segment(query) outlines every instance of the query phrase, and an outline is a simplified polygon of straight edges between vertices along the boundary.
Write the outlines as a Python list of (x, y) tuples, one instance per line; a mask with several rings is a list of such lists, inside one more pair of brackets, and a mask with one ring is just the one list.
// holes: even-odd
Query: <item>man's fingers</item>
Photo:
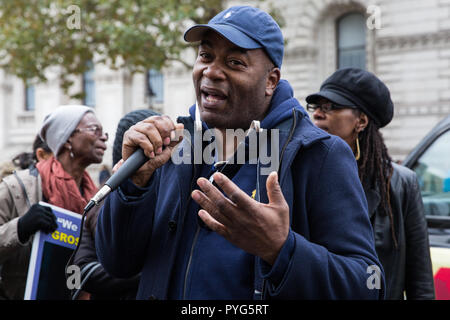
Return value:
[(197, 183), (201, 189), (206, 195), (214, 204), (221, 213), (226, 216), (229, 217), (233, 216), (234, 212), (237, 207), (231, 200), (224, 196), (220, 190), (216, 187), (208, 180), (204, 178), (198, 178)]
[(116, 163), (112, 169), (112, 173), (114, 174), (122, 165), (124, 162), (124, 161), (122, 158), (120, 161)]
[(124, 139), (122, 151), (122, 157), (125, 161), (137, 148), (142, 148), (146, 156), (153, 158), (154, 156), (154, 149), (153, 145), (146, 135), (142, 133), (135, 130), (132, 126), (128, 131), (126, 131), (124, 135)]
[(172, 146), (176, 145), (179, 140), (172, 143), (172, 137), (175, 137), (175, 130), (184, 128), (183, 124), (174, 124), (172, 120), (167, 116), (152, 116), (134, 125), (125, 133), (124, 138), (122, 154), (122, 157), (125, 161), (138, 147), (143, 149), (146, 156), (152, 159), (156, 156), (163, 153), (163, 149), (167, 146), (171, 145)]
[(206, 225), (212, 230), (225, 237), (226, 235), (226, 227), (211, 216), (208, 212), (204, 210), (200, 210), (198, 213), (199, 216)]
[(273, 171), (275, 172), (271, 172), (266, 181), (267, 197), (268, 195), (269, 204), (282, 204), (286, 203), (285, 199), (278, 181), (278, 176), (277, 172)]
[(170, 138), (171, 134), (175, 129), (175, 124), (169, 117), (165, 115), (160, 115), (162, 116), (154, 116), (146, 119), (142, 121), (142, 122), (156, 127), (161, 137), (164, 139), (168, 137)]
[[(230, 224), (230, 221), (227, 216), (223, 214), (223, 211), (227, 211), (225, 210), (220, 210), (222, 209), (216, 205), (218, 204), (212, 201), (211, 201), (209, 197), (202, 192), (198, 190), (194, 190), (192, 193), (192, 197), (200, 206), (200, 207), (204, 209), (211, 214), (214, 218), (222, 223), (226, 224)], [(226, 201), (228, 200), (223, 197), (224, 198), (220, 201)]]
[(144, 153), (150, 158), (153, 158), (154, 156), (162, 153), (163, 141), (163, 137), (162, 137), (160, 132), (156, 126), (154, 124), (150, 123), (141, 123), (135, 127), (136, 132), (138, 132), (144, 135), (149, 141), (152, 146), (152, 148), (148, 150), (144, 149)]
[(214, 205), (205, 194), (198, 190), (194, 190), (192, 193), (192, 198), (203, 208), (208, 211), (212, 211), (214, 207)]
[(182, 133), (184, 126), (183, 124), (174, 123), (171, 118), (165, 115), (160, 116), (155, 116), (147, 119), (142, 122), (147, 122), (147, 123), (156, 127), (160, 135), (162, 141), (161, 146), (159, 143), (155, 150), (162, 151), (158, 148), (162, 147), (163, 148), (167, 146), (174, 146), (181, 141), (181, 138), (175, 138), (180, 136), (180, 134), (177, 135), (177, 130)]
[(227, 196), (234, 204), (243, 209), (251, 209), (255, 201), (243, 191), (227, 177), (221, 173), (215, 173), (213, 176), (214, 182), (224, 191)]
[(266, 186), (269, 203), (268, 205), (275, 208), (280, 212), (284, 212), (288, 217), (290, 208), (282, 192), (281, 186), (278, 181), (278, 176), (277, 172), (272, 172), (269, 176), (266, 181)]
[(173, 130), (170, 134), (170, 141), (166, 140), (165, 139), (165, 143), (168, 142), (171, 147), (175, 146), (180, 142), (182, 141), (183, 137), (184, 130), (184, 126), (182, 123), (179, 123), (175, 124), (175, 130)]

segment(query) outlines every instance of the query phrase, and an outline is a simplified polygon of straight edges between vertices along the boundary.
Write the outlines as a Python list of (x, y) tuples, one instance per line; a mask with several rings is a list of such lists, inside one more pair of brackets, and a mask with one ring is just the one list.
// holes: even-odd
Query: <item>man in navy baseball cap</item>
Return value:
[(267, 13), (257, 8), (246, 6), (235, 6), (219, 13), (206, 24), (197, 25), (192, 27), (185, 32), (184, 39), (189, 42), (193, 42), (201, 40), (205, 32), (212, 29), (217, 32), (237, 46), (246, 49), (256, 49), (260, 48), (264, 49), (276, 67), (281, 68), (284, 51), (284, 42), (282, 33), (280, 27), (272, 17)]
[[(122, 154), (124, 161), (139, 147), (151, 158), (107, 199), (98, 220), (96, 242), (99, 259), (109, 274), (119, 277), (141, 271), (141, 280), (137, 299), (214, 299), (218, 300), (285, 299), (366, 299), (383, 297), (383, 274), (380, 274), (380, 286), (373, 291), (366, 286), (368, 265), (380, 265), (376, 255), (365, 200), (352, 154), (345, 142), (314, 127), (296, 98), (288, 81), (280, 79), (284, 45), (281, 30), (271, 16), (257, 8), (238, 6), (224, 10), (206, 24), (193, 26), (184, 34), (187, 42), (200, 42), (192, 73), (193, 83), (197, 102), (189, 108), (189, 117), (178, 117), (178, 125), (166, 116), (151, 117), (131, 127), (124, 136)], [(178, 147), (169, 135), (180, 126), (184, 124), (185, 135)], [(182, 166), (171, 160), (171, 151), (189, 158)], [(208, 157), (201, 159), (187, 155), (196, 153)]]
[(186, 31), (184, 37), (187, 42), (200, 42), (197, 59), (193, 69), (193, 78), (198, 106), (199, 118), (206, 123), (209, 128), (232, 129), (242, 129), (247, 130), (253, 120), (261, 121), (266, 115), (275, 90), (280, 80), (280, 68), (282, 64), (284, 48), (284, 40), (279, 26), (269, 14), (257, 8), (246, 6), (233, 6), (219, 13), (206, 24), (195, 25)]

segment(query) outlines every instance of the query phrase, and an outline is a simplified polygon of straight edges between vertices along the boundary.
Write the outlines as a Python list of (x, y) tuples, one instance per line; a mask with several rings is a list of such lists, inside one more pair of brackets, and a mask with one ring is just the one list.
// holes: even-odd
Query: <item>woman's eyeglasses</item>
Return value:
[(357, 107), (355, 106), (344, 106), (335, 104), (331, 102), (327, 102), (329, 103), (319, 104), (307, 104), (307, 109), (309, 112), (313, 112), (318, 109), (320, 109), (322, 112), (327, 113), (334, 110), (338, 110), (347, 108), (352, 109), (357, 109)]
[(105, 136), (107, 141), (108, 139), (108, 134), (107, 132), (103, 132), (103, 129), (100, 127), (96, 125), (95, 125), (84, 128), (77, 128), (74, 130), (74, 134), (76, 132), (88, 132), (88, 133), (96, 135), (98, 137), (100, 137)]

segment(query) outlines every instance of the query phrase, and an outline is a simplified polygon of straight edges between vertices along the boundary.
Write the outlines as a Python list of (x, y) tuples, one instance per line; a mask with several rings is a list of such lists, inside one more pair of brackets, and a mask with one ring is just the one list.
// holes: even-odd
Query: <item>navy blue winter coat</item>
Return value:
[[(281, 188), (290, 208), (290, 230), (288, 240), (292, 249), (279, 283), (273, 284), (268, 276), (270, 269), (260, 258), (255, 257), (254, 299), (379, 299), (384, 297), (384, 272), (375, 252), (373, 231), (369, 219), (366, 199), (357, 172), (356, 162), (349, 146), (342, 140), (323, 131), (312, 124), (307, 114), (293, 96), (292, 87), (282, 79), (277, 88), (268, 114), (261, 124), (263, 128), (280, 128), (279, 140), (281, 159), (278, 171)], [(128, 277), (141, 272), (141, 279), (137, 299), (167, 299), (170, 280), (185, 218), (187, 205), (193, 185), (195, 166), (190, 164), (175, 164), (170, 161), (154, 173), (145, 192), (136, 187), (129, 181), (108, 196), (101, 211), (97, 227), (96, 246), (99, 259), (109, 273), (118, 277)], [(268, 175), (259, 175), (258, 185), (261, 202), (267, 203), (265, 184)], [(191, 106), (191, 118), (184, 119), (185, 127), (193, 127), (194, 114)], [(205, 278), (219, 276), (215, 274), (205, 274)]]

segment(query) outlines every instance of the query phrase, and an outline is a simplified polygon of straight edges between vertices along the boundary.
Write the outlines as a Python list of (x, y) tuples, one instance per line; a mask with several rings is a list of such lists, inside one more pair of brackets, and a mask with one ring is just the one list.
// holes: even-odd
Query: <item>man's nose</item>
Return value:
[(207, 65), (205, 69), (203, 70), (203, 74), (204, 76), (209, 78), (212, 80), (221, 80), (225, 78), (225, 74), (224, 74), (222, 66), (218, 63), (216, 62), (211, 62), (211, 63)]

